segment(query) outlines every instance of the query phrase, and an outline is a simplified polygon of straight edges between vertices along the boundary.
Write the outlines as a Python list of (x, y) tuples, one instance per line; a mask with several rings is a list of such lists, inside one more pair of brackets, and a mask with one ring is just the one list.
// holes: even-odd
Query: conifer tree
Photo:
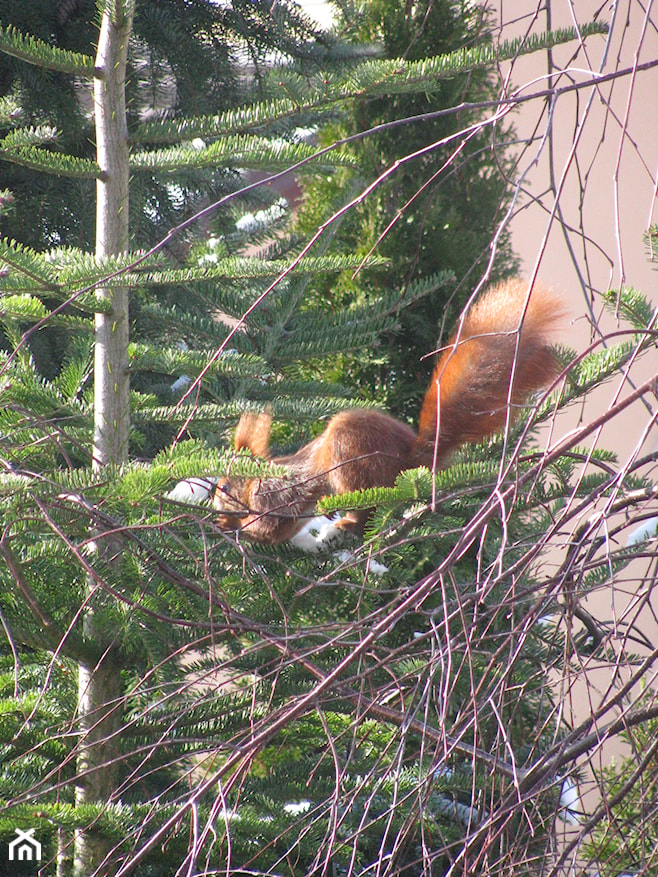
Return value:
[[(265, 464), (226, 450), (227, 432), (243, 409), (270, 405), (277, 420), (275, 443), (286, 446), (345, 404), (348, 389), (327, 381), (319, 364), (367, 347), (400, 321), (398, 289), (330, 311), (312, 295), (318, 276), (359, 267), (363, 254), (329, 252), (339, 216), (318, 234), (316, 247), (282, 235), (268, 239), (236, 223), (238, 199), (229, 192), (207, 208), (217, 238), (191, 245), (184, 263), (172, 264), (165, 251), (192, 223), (145, 247), (134, 229), (126, 239), (125, 173), (162, 176), (173, 199), (199, 171), (237, 173), (247, 168), (329, 174), (356, 161), (348, 149), (318, 149), (296, 140), (294, 126), (370, 96), (431, 91), (442, 77), (491, 63), (485, 49), (412, 61), (364, 61), (327, 73), (292, 67), (258, 71), (265, 100), (222, 112), (143, 122), (128, 126), (130, 150), (105, 168), (99, 119), (94, 158), (64, 153), (23, 120), (2, 139), (4, 160), (57, 176), (78, 175), (112, 191), (114, 240), (91, 251), (58, 241), (37, 247), (2, 239), (2, 429), (5, 440), (0, 496), (2, 524), (3, 713), (0, 833), (8, 840), (16, 828), (36, 828), (53, 871), (71, 872), (74, 835), (80, 874), (255, 872), (490, 873), (544, 860), (558, 803), (563, 734), (541, 668), (548, 652), (561, 650), (560, 638), (529, 622), (560, 603), (533, 568), (536, 540), (565, 494), (573, 460), (552, 459), (553, 481), (542, 476), (541, 462), (506, 444), (515, 465), (500, 478), (500, 442), (434, 478), (427, 471), (404, 473), (395, 487), (341, 501), (377, 509), (365, 545), (343, 555), (307, 556), (290, 547), (257, 549), (219, 531), (209, 510), (189, 510), (166, 497), (177, 479), (231, 471), (263, 475)], [(132, 21), (132, 3), (109, 0), (101, 6), (99, 52), (97, 58), (4, 28), (2, 50), (33, 66), (97, 83), (99, 111), (119, 85)], [(590, 358), (571, 381), (571, 399), (624, 361), (628, 348)], [(37, 374), (32, 351), (38, 333), (55, 329), (67, 339), (52, 375)], [(130, 398), (110, 414), (91, 388), (110, 374), (107, 390), (118, 398), (125, 388), (125, 360), (132, 383)], [(437, 274), (407, 288), (405, 302), (428, 295), (447, 278)], [(133, 342), (123, 336), (126, 290), (133, 289)], [(119, 352), (91, 359), (106, 330)], [(574, 38), (566, 32), (545, 35), (526, 50)], [(119, 127), (126, 123), (119, 92), (108, 118)], [(606, 483), (606, 473), (580, 486), (581, 496)], [(247, 239), (264, 247), (256, 257), (239, 255)], [(97, 693), (85, 704), (76, 683), (80, 666), (87, 691)], [(500, 648), (514, 652), (501, 673)], [(134, 20), (153, 7), (137, 2)], [(230, 7), (246, 16), (252, 5)], [(509, 499), (510, 515), (496, 514)]]
[[(338, 233), (338, 245), (348, 251), (375, 252), (387, 258), (385, 265), (323, 288), (323, 295), (331, 302), (367, 299), (372, 289), (407, 283), (449, 268), (454, 280), (438, 294), (406, 307), (396, 331), (387, 333), (371, 362), (351, 361), (348, 368), (367, 386), (376, 385), (392, 410), (407, 418), (416, 416), (430, 369), (409, 358), (409, 350), (437, 350), (476, 285), (486, 276), (489, 283), (514, 272), (517, 267), (505, 226), (493, 242), (493, 232), (499, 225), (511, 193), (505, 178), (510, 172), (508, 143), (513, 137), (512, 126), (503, 118), (493, 127), (477, 125), (484, 111), (471, 108), (497, 100), (498, 81), (494, 66), (483, 64), (446, 78), (427, 94), (404, 93), (356, 102), (322, 134), (327, 141), (374, 128), (380, 130), (354, 144), (359, 170), (346, 169), (336, 178), (314, 181), (301, 214), (301, 226), (311, 228), (321, 220), (321, 209), (332, 209), (340, 193), (358, 173), (367, 185), (397, 162), (403, 162), (400, 172), (386, 177), (367, 200), (357, 206)], [(380, 46), (385, 58), (422, 59), (431, 54), (458, 50), (483, 52), (492, 44), (493, 17), (485, 5), (451, 0), (423, 0), (409, 5), (390, 0), (375, 0), (362, 6), (343, 5), (341, 24), (346, 31)], [(415, 123), (402, 126), (389, 124), (401, 118), (413, 118)]]
[(656, 691), (647, 691), (638, 707), (644, 714), (642, 722), (634, 722), (621, 733), (629, 751), (618, 763), (601, 769), (598, 776), (602, 798), (595, 815), (596, 825), (586, 849), (588, 863), (600, 877), (615, 877), (619, 874), (648, 874), (655, 870), (658, 853), (658, 805), (656, 785), (658, 775), (657, 744), (658, 720), (656, 716)]

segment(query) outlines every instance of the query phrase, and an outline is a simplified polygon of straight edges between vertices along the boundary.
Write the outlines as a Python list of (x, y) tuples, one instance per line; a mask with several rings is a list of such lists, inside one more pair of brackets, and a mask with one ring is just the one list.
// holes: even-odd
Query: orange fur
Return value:
[(241, 416), (234, 437), (234, 446), (235, 450), (248, 449), (256, 456), (267, 459), (269, 455), (269, 446), (272, 418), (269, 410), (260, 413), (248, 412)]
[[(558, 364), (550, 345), (565, 310), (560, 299), (547, 289), (536, 285), (531, 296), (525, 282), (515, 278), (492, 287), (475, 302), (438, 360), (421, 410), (418, 434), (405, 424), (384, 413), (372, 410), (352, 409), (335, 415), (320, 436), (290, 455), (273, 459), (290, 470), (287, 478), (220, 479), (214, 498), (221, 528), (242, 530), (253, 540), (276, 545), (293, 537), (303, 526), (322, 496), (367, 488), (391, 486), (402, 469), (422, 465), (441, 468), (460, 445), (481, 440), (503, 428), (532, 393), (548, 385), (558, 374)], [(235, 449), (248, 448), (257, 456), (269, 459), (270, 413), (243, 415), (235, 432)], [(355, 512), (344, 516), (338, 525), (344, 528), (362, 530), (368, 512)]]
[(565, 312), (564, 303), (549, 290), (536, 284), (530, 297), (527, 283), (517, 277), (489, 288), (474, 304), (437, 362), (420, 414), (418, 435), (412, 456), (413, 465), (442, 466), (458, 447), (465, 443), (480, 441), (503, 428), (515, 415), (514, 409), (524, 404), (530, 395), (546, 386), (557, 374), (557, 361), (550, 345)]

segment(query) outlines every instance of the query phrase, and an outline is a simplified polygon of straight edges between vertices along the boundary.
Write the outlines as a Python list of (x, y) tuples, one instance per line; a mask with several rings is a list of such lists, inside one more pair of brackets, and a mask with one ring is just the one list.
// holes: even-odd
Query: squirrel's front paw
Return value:
[(344, 531), (337, 524), (339, 519), (335, 521), (325, 516), (318, 516), (310, 519), (299, 532), (290, 539), (291, 544), (310, 553), (318, 553), (331, 550), (335, 542), (343, 539)]
[(192, 477), (179, 482), (165, 495), (167, 499), (183, 503), (195, 505), (205, 502), (213, 497), (218, 482), (218, 478), (206, 477)]

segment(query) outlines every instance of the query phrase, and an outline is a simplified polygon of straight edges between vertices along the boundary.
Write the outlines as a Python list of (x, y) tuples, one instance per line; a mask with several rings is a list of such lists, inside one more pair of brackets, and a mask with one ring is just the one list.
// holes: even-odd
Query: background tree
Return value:
[[(481, 111), (470, 106), (498, 98), (497, 72), (493, 64), (484, 64), (438, 80), (434, 89), (422, 95), (411, 93), (367, 97), (352, 104), (335, 123), (322, 129), (322, 143), (379, 127), (383, 128), (353, 144), (359, 171), (350, 170), (310, 185), (302, 212), (301, 227), (309, 230), (321, 221), (324, 211), (333, 211), (347, 188), (371, 183), (401, 160), (400, 171), (389, 175), (350, 214), (339, 230), (336, 245), (346, 252), (378, 253), (387, 258), (386, 265), (322, 287), (320, 291), (331, 307), (354, 300), (365, 301), (383, 287), (400, 286), (450, 270), (454, 282), (439, 293), (405, 307), (398, 329), (385, 335), (373, 355), (349, 361), (344, 368), (362, 384), (365, 394), (374, 386), (391, 410), (412, 421), (417, 415), (432, 360), (420, 364), (408, 351), (433, 351), (485, 274), (492, 281), (517, 269), (506, 228), (494, 243), (491, 232), (500, 222), (510, 195), (506, 177), (510, 161), (505, 148), (513, 134), (508, 124), (469, 128), (481, 118)], [(492, 19), (484, 5), (451, 0), (431, 0), (407, 5), (390, 0), (377, 0), (356, 6), (343, 3), (341, 25), (347, 34), (380, 47), (385, 58), (422, 59), (431, 55), (467, 49), (479, 52), (492, 45)], [(386, 124), (413, 117), (414, 124)]]
[[(266, 3), (215, 4), (167, 2), (140, 2), (133, 30), (127, 82), (127, 124), (133, 138), (139, 125), (145, 124), (138, 141), (143, 149), (171, 142), (172, 132), (165, 136), (161, 122), (166, 119), (174, 130), (176, 121), (231, 110), (258, 97), (265, 100), (268, 96), (263, 74), (270, 53), (293, 59), (309, 75), (338, 50), (334, 40), (318, 31), (294, 4), (278, 3), (273, 14)], [(4, 209), (0, 215), (1, 234), (41, 251), (63, 245), (93, 250), (95, 239), (95, 176), (86, 163), (96, 160), (92, 92), (65, 68), (45, 68), (25, 62), (21, 52), (0, 54), (0, 134), (7, 137), (3, 162)], [(142, 164), (131, 180), (130, 217), (131, 233), (146, 250), (204, 206), (243, 187), (244, 168), (221, 166), (199, 156), (173, 184), (170, 169)], [(6, 0), (0, 8), (0, 21), (55, 48), (94, 56), (97, 36), (97, 5), (95, 0), (74, 0), (58, 3), (42, 0), (28, 3)], [(234, 226), (238, 212), (270, 206), (279, 196), (262, 187), (235, 200), (227, 211), (217, 210), (201, 224), (196, 223), (195, 240), (212, 233), (228, 254), (238, 251), (245, 241)], [(65, 343), (62, 333), (52, 328), (29, 338), (32, 354), (41, 373), (52, 378), (60, 367)], [(44, 173), (31, 163), (27, 147), (19, 158), (16, 132), (35, 127), (38, 134), (21, 145), (41, 145), (70, 161), (57, 175)], [(179, 285), (149, 288), (148, 302), (159, 296), (176, 299), (180, 307), (207, 315), (203, 302)], [(191, 244), (192, 235), (181, 233), (171, 239), (163, 251), (173, 267), (179, 266)], [(139, 322), (141, 295), (133, 294), (132, 315), (141, 333), (149, 330)], [(250, 163), (260, 164), (255, 155)]]
[(630, 727), (622, 735), (631, 753), (619, 762), (601, 770), (598, 777), (601, 784), (602, 800), (595, 815), (596, 825), (587, 848), (589, 863), (601, 877), (623, 873), (635, 874), (650, 873), (655, 868), (658, 845), (658, 799), (656, 787), (657, 768), (656, 757), (657, 750), (656, 735), (658, 728), (655, 716), (656, 693), (649, 690), (643, 700), (643, 705), (654, 717)]
[[(167, 488), (181, 477), (226, 471), (264, 474), (264, 464), (223, 450), (226, 429), (244, 407), (271, 403), (281, 424), (274, 440), (284, 444), (344, 404), (344, 387), (309, 380), (326, 356), (331, 364), (374, 344), (397, 321), (398, 289), (329, 310), (315, 295), (318, 273), (355, 269), (363, 254), (329, 254), (282, 237), (256, 259), (233, 258), (227, 218), (224, 236), (184, 251), (185, 262), (174, 265), (162, 252), (187, 225), (146, 254), (134, 229), (129, 253), (96, 259), (74, 246), (48, 250), (2, 243), (3, 398), (2, 621), (7, 643), (3, 657), (3, 836), (10, 840), (14, 827), (37, 827), (51, 871), (68, 872), (75, 829), (102, 838), (105, 860), (92, 863), (97, 873), (319, 872), (535, 874), (548, 871), (557, 859), (551, 848), (563, 779), (587, 742), (586, 731), (566, 729), (546, 673), (602, 645), (596, 624), (575, 642), (570, 627), (582, 593), (626, 555), (587, 556), (574, 575), (573, 552), (554, 576), (536, 562), (541, 548), (582, 502), (626, 489), (649, 495), (650, 486), (618, 476), (606, 454), (592, 455), (596, 475), (569, 482), (583, 457), (574, 448), (585, 427), (545, 460), (510, 439), (472, 451), (435, 479), (423, 471), (406, 473), (394, 488), (346, 501), (378, 508), (365, 544), (345, 554), (315, 557), (285, 547), (258, 550), (217, 531), (210, 510), (191, 510), (166, 499)], [(447, 76), (575, 36), (550, 34), (537, 41), (414, 62), (368, 62), (317, 76), (290, 68), (260, 71), (268, 100), (217, 115), (145, 122), (130, 128), (132, 174), (169, 174), (168, 192), (199, 170), (259, 166), (329, 174), (356, 161), (347, 151), (319, 152), (282, 135), (282, 127), (384, 93), (434, 90), (437, 75)], [(132, 381), (131, 461), (99, 470), (92, 465), (91, 315), (108, 309), (94, 289), (118, 289), (136, 287), (134, 343), (128, 350)], [(95, 743), (97, 768), (116, 772), (108, 801), (74, 801), (82, 748), (90, 742), (79, 722), (76, 668), (101, 665), (110, 648), (121, 668), (120, 748), (104, 737)], [(652, 315), (637, 295), (620, 299), (639, 339), (588, 358), (573, 372), (563, 402), (578, 397), (646, 345)], [(96, 180), (97, 164), (61, 157), (20, 124), (9, 138), (12, 162), (36, 161), (45, 173), (72, 167)], [(4, 31), (4, 49), (37, 67), (61, 65), (72, 75), (94, 77), (89, 55), (71, 55)], [(60, 324), (70, 342), (52, 379), (35, 374), (30, 344), (41, 328)], [(414, 299), (435, 288), (441, 277), (431, 276), (410, 289)], [(95, 589), (94, 632), (84, 625), (91, 582)], [(320, 246), (333, 240), (339, 216), (318, 234)], [(180, 307), (177, 290), (188, 292), (196, 307)], [(237, 203), (231, 195), (198, 220)]]
[[(129, 249), (128, 148), (128, 117), (125, 101), (126, 54), (132, 31), (132, 4), (105, 6), (96, 58), (56, 46), (58, 33), (51, 19), (38, 20), (40, 31), (47, 30), (48, 41), (38, 41), (9, 28), (4, 32), (8, 58), (22, 61), (8, 78), (7, 120), (12, 129), (4, 141), (10, 163), (65, 177), (49, 207), (54, 215), (50, 228), (40, 228), (43, 244), (60, 244), (72, 235), (66, 221), (57, 218), (74, 212), (74, 199), (80, 192), (66, 177), (81, 178), (97, 185), (96, 268), (93, 272), (83, 250), (59, 249), (57, 258), (58, 277), (47, 266), (53, 259), (8, 243), (4, 254), (11, 269), (7, 279), (3, 325), (9, 356), (7, 364), (38, 396), (46, 434), (63, 401), (72, 402), (82, 416), (94, 415), (93, 446), (83, 424), (76, 438), (75, 458), (63, 457), (69, 468), (87, 459), (92, 477), (103, 479), (127, 462), (130, 419), (128, 404), (128, 290), (120, 284), (98, 285), (94, 281), (112, 266), (121, 273), (121, 256)], [(121, 755), (120, 736), (124, 722), (122, 670), (130, 660), (116, 636), (116, 616), (98, 586), (104, 573), (118, 583), (130, 577), (126, 555), (119, 540), (102, 537), (103, 528), (88, 520), (102, 574), (94, 573), (88, 563), (62, 571), (61, 584), (69, 587), (87, 581), (91, 589), (77, 613), (83, 621), (82, 641), (72, 645), (63, 636), (56, 649), (71, 655), (80, 667), (78, 714), (81, 733), (74, 826), (79, 828), (75, 868), (78, 874), (109, 867), (102, 863), (114, 843), (107, 831), (90, 825), (99, 806), (104, 807), (117, 786)], [(132, 159), (137, 168), (145, 158), (148, 185), (138, 190), (139, 215), (161, 222), (179, 210), (178, 222), (211, 191), (208, 168), (214, 173), (214, 197), (223, 191), (222, 177), (239, 179), (238, 169), (222, 169), (223, 159), (197, 153), (186, 169), (186, 179), (175, 186), (165, 178), (176, 154), (158, 156), (144, 148)], [(24, 85), (30, 82), (30, 63), (44, 75), (35, 78), (47, 81), (53, 70), (66, 84), (66, 100), (80, 105), (80, 112), (71, 114), (68, 104), (46, 104), (41, 116), (67, 111), (88, 137), (89, 120), (84, 111), (88, 96), (81, 84), (71, 88), (75, 77), (93, 75), (97, 83), (95, 98), (97, 163), (86, 157), (60, 153), (61, 141), (52, 149), (40, 147), (56, 139), (57, 131), (20, 124), (38, 114), (33, 94)], [(309, 154), (308, 148), (277, 145), (273, 151), (266, 140), (244, 138), (243, 163), (247, 166), (263, 163), (268, 168)], [(202, 27), (194, 34), (199, 50), (204, 35), (238, 20), (245, 30), (233, 40), (248, 41), (250, 27), (257, 25), (256, 9), (246, 9), (246, 15), (229, 16), (207, 3)], [(41, 384), (34, 373), (32, 356), (43, 333), (48, 335), (56, 355), (37, 361), (47, 376), (55, 375), (55, 383)], [(167, 56), (168, 74), (166, 107), (171, 118), (169, 130), (177, 132), (176, 85), (170, 74), (178, 47)], [(93, 405), (87, 391), (90, 379), (90, 324), (83, 316), (96, 310), (94, 392)], [(35, 194), (30, 190), (26, 198), (17, 197), (10, 221), (22, 226)], [(143, 83), (149, 53), (137, 39), (132, 64), (138, 71), (138, 85)], [(27, 585), (6, 548), (7, 565), (21, 589)], [(282, 9), (274, 19), (275, 29), (286, 22), (295, 24), (295, 14)], [(17, 403), (10, 418), (15, 427), (31, 416)], [(58, 318), (43, 319), (53, 298), (63, 301)], [(174, 210), (155, 208), (157, 191), (165, 192)], [(204, 315), (215, 335), (220, 329), (210, 321), (214, 303), (203, 301)], [(94, 12), (88, 4), (78, 4), (65, 10), (72, 15)], [(59, 835), (61, 861), (71, 856), (67, 839)], [(134, 668), (148, 660), (148, 649), (132, 655)], [(36, 600), (31, 605), (42, 625), (47, 614)], [(49, 643), (23, 633), (19, 640), (43, 646)], [(169, 318), (176, 325), (181, 346), (180, 317), (172, 307)], [(142, 380), (152, 388), (153, 378), (149, 366), (142, 369)], [(172, 376), (163, 390), (167, 402), (172, 401)], [(267, 47), (267, 32), (263, 33), (256, 55)], [(293, 46), (294, 26), (281, 49)], [(204, 125), (214, 130), (217, 118), (207, 118)], [(172, 275), (159, 274), (156, 281), (166, 284)], [(310, 31), (300, 15), (297, 29)], [(157, 81), (157, 68), (151, 56), (150, 69)], [(131, 119), (133, 128), (144, 115), (143, 111)], [(179, 151), (183, 159), (191, 155), (184, 145)], [(199, 271), (203, 278), (213, 277), (213, 270)], [(161, 127), (153, 125), (160, 141), (164, 138)], [(25, 321), (37, 323), (25, 333)], [(212, 76), (217, 63), (203, 71)], [(24, 271), (30, 259), (35, 272)], [(21, 440), (21, 452), (31, 457)], [(79, 292), (82, 284), (92, 296)], [(143, 232), (144, 222), (133, 222)], [(56, 444), (61, 453), (64, 442)]]

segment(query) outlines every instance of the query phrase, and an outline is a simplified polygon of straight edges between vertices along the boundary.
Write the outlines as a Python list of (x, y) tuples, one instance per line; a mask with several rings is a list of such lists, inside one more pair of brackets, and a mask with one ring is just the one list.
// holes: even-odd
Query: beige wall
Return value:
[[(655, 176), (658, 169), (658, 67), (558, 98), (554, 111), (551, 142), (534, 142), (520, 153), (519, 174), (525, 174), (525, 192), (520, 195), (511, 222), (514, 244), (528, 275), (535, 269), (543, 280), (566, 294), (573, 312), (566, 340), (582, 351), (593, 337), (587, 302), (593, 302), (594, 317), (601, 318), (600, 291), (624, 284), (641, 290), (658, 305), (656, 263), (649, 265), (642, 236), (649, 224), (657, 221)], [(611, 36), (605, 65), (601, 66), (607, 39), (601, 36), (590, 37), (580, 52), (571, 44), (554, 50), (555, 65), (566, 71), (552, 80), (556, 87), (592, 79), (590, 70), (606, 73), (658, 58), (658, 6), (648, 23), (640, 0), (621, 0)], [(532, 22), (537, 0), (503, 0), (497, 6), (502, 21), (501, 38), (517, 36), (531, 26), (537, 32), (545, 26), (544, 14)], [(639, 403), (631, 418), (625, 416), (623, 430), (617, 423), (601, 437), (607, 447), (611, 441), (622, 457), (633, 453), (644, 435), (651, 414)], [(513, 85), (526, 95), (547, 87), (545, 53), (508, 64)], [(523, 141), (535, 134), (536, 141), (547, 131), (546, 101), (537, 99), (524, 104), (512, 118)], [(602, 4), (596, 0), (552, 0), (553, 28), (573, 25), (575, 9), (579, 21), (586, 21)], [(619, 381), (612, 381), (598, 401), (603, 407), (628, 389)], [(632, 375), (637, 380), (656, 371), (656, 355), (650, 354)], [(551, 190), (551, 148), (554, 180), (561, 190), (557, 200)], [(605, 330), (616, 329), (614, 318), (603, 320)], [(604, 5), (600, 18), (611, 22), (609, 7)], [(655, 426), (649, 442), (658, 440)], [(561, 212), (552, 216), (557, 201)]]
[[(626, 284), (641, 290), (658, 306), (658, 264), (648, 264), (643, 234), (650, 223), (658, 221), (656, 198), (656, 173), (658, 169), (658, 67), (591, 88), (559, 97), (554, 109), (550, 142), (540, 140), (548, 131), (545, 100), (529, 100), (513, 117), (519, 135), (525, 142), (534, 135), (535, 142), (519, 150), (519, 175), (525, 174), (525, 192), (519, 197), (511, 223), (514, 245), (527, 275), (534, 272), (568, 298), (572, 317), (565, 334), (568, 344), (583, 352), (601, 329), (613, 332), (618, 326), (613, 316), (601, 317), (600, 291)], [(658, 590), (655, 579), (655, 559), (639, 560), (601, 586), (586, 605), (595, 617), (612, 622), (612, 644), (620, 662), (618, 666), (585, 660), (581, 672), (563, 680), (566, 720), (576, 723), (605, 702), (632, 670), (625, 657), (629, 623), (633, 622), (655, 648), (658, 643)], [(658, 59), (658, 3), (621, 0), (603, 64), (606, 37), (592, 36), (578, 52), (573, 44), (554, 50), (555, 65), (565, 71), (552, 80), (556, 87), (592, 79), (591, 70), (605, 73)], [(587, 445), (614, 449), (622, 469), (639, 455), (658, 450), (657, 405), (655, 393), (638, 402), (587, 441)], [(593, 394), (584, 408), (575, 408), (560, 418), (555, 428), (555, 438), (593, 419), (658, 371), (658, 355), (654, 349), (633, 365), (628, 376), (618, 375)], [(533, 21), (537, 0), (501, 0), (496, 6), (502, 39), (545, 28), (545, 14)], [(528, 95), (547, 87), (545, 53), (508, 64), (503, 72), (512, 78), (509, 88)], [(554, 28), (572, 25), (575, 16), (583, 22), (601, 6), (601, 18), (611, 22), (611, 7), (592, 0), (550, 0)], [(592, 753), (591, 764), (598, 768), (623, 752), (618, 742)], [(595, 789), (585, 763), (583, 788), (587, 809), (591, 808)], [(658, 482), (658, 467), (647, 465), (643, 471)], [(552, 215), (557, 202), (552, 187), (559, 186), (559, 213)], [(601, 521), (599, 534), (620, 517)], [(658, 689), (655, 673), (649, 673), (648, 683)], [(564, 531), (565, 543), (577, 527)], [(591, 306), (597, 327), (588, 315)]]
[[(562, 340), (580, 352), (603, 334), (620, 329), (613, 316), (603, 315), (600, 292), (623, 284), (636, 287), (658, 305), (656, 264), (648, 264), (643, 235), (649, 224), (657, 221), (656, 176), (658, 169), (658, 66), (557, 97), (549, 124), (546, 97), (529, 100), (505, 120), (514, 122), (519, 139), (517, 177), (523, 181), (510, 221), (515, 249), (522, 259), (525, 275), (537, 272), (544, 282), (563, 292), (572, 311)], [(590, 36), (582, 47), (575, 41), (552, 51), (556, 72), (551, 84), (558, 89), (573, 83), (592, 83), (595, 71), (605, 74), (658, 60), (658, 1), (622, 0), (614, 4), (595, 0), (545, 0), (551, 11), (553, 29), (591, 20), (594, 15), (613, 25), (610, 36)], [(601, 586), (587, 605), (595, 616), (612, 622), (612, 646), (619, 658), (618, 666), (586, 660), (580, 672), (563, 680), (565, 719), (575, 723), (610, 699), (612, 689), (632, 672), (624, 656), (631, 621), (646, 635), (649, 644), (658, 644), (658, 599), (653, 558), (639, 561)], [(613, 449), (618, 454), (620, 471), (631, 465), (638, 455), (658, 448), (658, 429), (654, 423), (658, 404), (654, 394), (649, 394), (587, 440), (587, 446)], [(576, 406), (558, 419), (548, 443), (592, 420), (657, 371), (658, 356), (654, 350), (592, 394), (585, 407)], [(547, 29), (546, 11), (538, 12), (539, 0), (499, 0), (491, 4), (500, 26), (494, 38), (504, 40)], [(500, 66), (503, 80), (509, 77), (504, 95), (530, 96), (549, 87), (545, 51)], [(546, 561), (548, 567), (559, 564), (582, 518), (564, 528), (562, 549)], [(592, 764), (608, 764), (616, 746), (593, 753)], [(598, 534), (620, 519), (603, 516)], [(658, 467), (647, 465), (644, 471), (658, 483)], [(648, 682), (658, 688), (656, 677), (649, 675)], [(320, 0), (313, 0), (313, 13)]]

